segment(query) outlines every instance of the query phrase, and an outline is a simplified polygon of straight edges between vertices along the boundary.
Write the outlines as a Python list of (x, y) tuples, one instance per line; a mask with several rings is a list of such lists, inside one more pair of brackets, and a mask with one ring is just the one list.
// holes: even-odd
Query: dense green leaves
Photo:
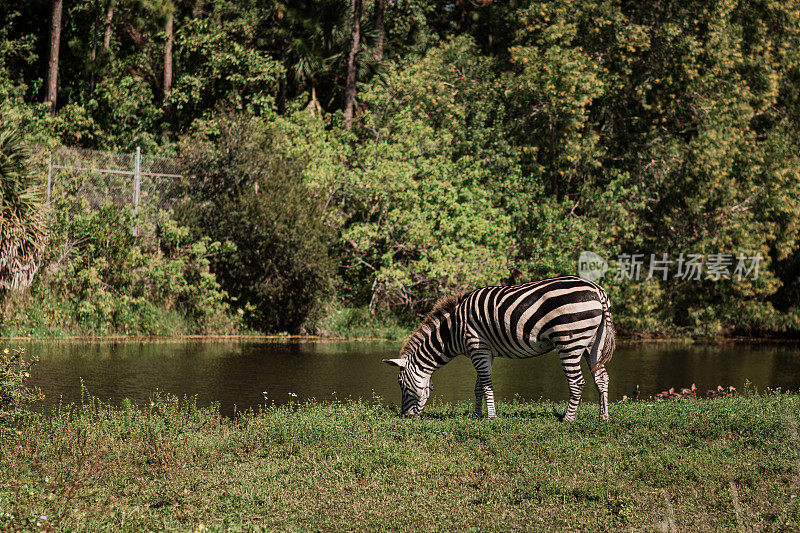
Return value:
[[(213, 262), (234, 302), (259, 328), (311, 329), (325, 288), (335, 288), (334, 305), (392, 313), (409, 320), (426, 311), (437, 296), (477, 286), (574, 273), (579, 252), (589, 249), (610, 260), (610, 270), (601, 281), (615, 300), (615, 317), (621, 330), (653, 333), (799, 330), (800, 326), (800, 160), (800, 7), (796, 1), (754, 0), (623, 2), (458, 2), (406, 0), (386, 3), (383, 60), (377, 60), (372, 47), (377, 40), (373, 2), (365, 3), (356, 110), (352, 131), (341, 132), (345, 68), (352, 14), (347, 0), (304, 2), (133, 2), (116, 5), (108, 50), (99, 38), (100, 52), (91, 60), (92, 35), (104, 35), (107, 4), (81, 0), (65, 9), (59, 113), (51, 120), (40, 103), (48, 39), (15, 7), (0, 7), (0, 111), (38, 138), (94, 148), (174, 153), (179, 145), (197, 181), (185, 192), (193, 211), (182, 212), (195, 233), (238, 243), (230, 262)], [(758, 277), (712, 279), (707, 260), (699, 280), (676, 278), (680, 254), (762, 255)], [(161, 86), (166, 12), (175, 16), (174, 83), (166, 100)], [(643, 255), (646, 264), (638, 280), (615, 276), (621, 253)], [(671, 260), (670, 276), (646, 280), (650, 254)], [(33, 2), (31, 11), (45, 20), (48, 2)]]
[(294, 155), (278, 120), (272, 124), (238, 115), (226, 115), (207, 124), (205, 130), (188, 139), (182, 151), (190, 177), (187, 181), (187, 200), (179, 209), (182, 219), (189, 222), (198, 231), (215, 239), (233, 242), (236, 248), (233, 253), (214, 259), (215, 269), (223, 286), (236, 300), (236, 304), (251, 326), (270, 331), (296, 331), (302, 326), (321, 294), (329, 285), (331, 266), (329, 255), (332, 232), (323, 219), (323, 200), (312, 193), (303, 182), (302, 174), (307, 164), (307, 155)]

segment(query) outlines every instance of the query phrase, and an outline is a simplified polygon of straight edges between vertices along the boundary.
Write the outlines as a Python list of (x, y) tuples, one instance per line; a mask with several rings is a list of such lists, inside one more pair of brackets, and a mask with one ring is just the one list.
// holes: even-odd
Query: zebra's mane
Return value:
[(461, 294), (447, 296), (438, 300), (433, 309), (426, 317), (404, 345), (400, 352), (400, 358), (408, 358), (409, 353), (418, 340), (424, 338), (426, 334), (435, 328), (440, 319), (452, 313), (460, 302), (462, 301), (467, 293), (459, 293)]

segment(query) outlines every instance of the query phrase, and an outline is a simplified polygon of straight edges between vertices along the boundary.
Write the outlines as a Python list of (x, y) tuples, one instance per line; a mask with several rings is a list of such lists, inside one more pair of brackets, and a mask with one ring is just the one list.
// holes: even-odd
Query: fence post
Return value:
[[(140, 197), (141, 175), (141, 149), (137, 145), (135, 156), (134, 179), (134, 218), (138, 217), (138, 212)], [(138, 219), (136, 220), (133, 232), (134, 237), (139, 235)]]
[(49, 203), (51, 199), (52, 181), (52, 151), (49, 155), (48, 166), (47, 190), (47, 202)]

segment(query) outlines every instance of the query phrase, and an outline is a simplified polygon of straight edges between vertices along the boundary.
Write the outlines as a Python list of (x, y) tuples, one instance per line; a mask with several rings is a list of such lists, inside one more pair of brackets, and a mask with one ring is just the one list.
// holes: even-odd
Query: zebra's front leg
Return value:
[(601, 367), (598, 371), (594, 373), (594, 379), (599, 395), (600, 409), (600, 413), (599, 417), (600, 421), (609, 421), (608, 391), (609, 377), (605, 367)]
[(564, 416), (563, 421), (568, 422), (574, 421), (578, 406), (580, 402), (585, 381), (580, 366), (580, 353), (576, 354), (565, 353), (561, 355), (561, 359), (562, 367), (567, 378), (569, 390), (569, 397), (567, 409)]

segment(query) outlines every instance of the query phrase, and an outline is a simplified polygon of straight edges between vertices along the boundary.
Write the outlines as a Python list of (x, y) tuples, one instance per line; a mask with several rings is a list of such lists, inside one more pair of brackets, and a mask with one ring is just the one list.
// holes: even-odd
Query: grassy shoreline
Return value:
[(81, 406), (30, 419), (0, 445), (0, 530), (71, 530), (109, 528), (115, 530), (230, 530), (310, 530), (493, 529), (557, 530), (670, 529), (710, 530), (747, 529), (790, 530), (800, 527), (800, 504), (796, 495), (800, 482), (800, 397), (797, 393), (712, 400), (614, 403), (610, 424), (597, 423), (597, 405), (583, 404), (577, 421), (569, 426), (558, 421), (565, 405), (546, 401), (502, 404), (496, 420), (470, 418), (468, 404), (433, 404), (419, 420), (401, 420), (394, 409), (375, 403), (350, 402), (269, 407), (228, 420), (214, 408), (198, 408), (190, 401), (158, 396), (144, 409), (127, 403), (115, 408), (90, 398)]
[[(7, 336), (0, 334), (0, 340), (9, 342), (28, 341), (125, 342), (170, 342), (193, 341), (261, 341), (326, 342), (404, 342), (408, 337), (385, 337), (333, 335), (306, 335), (244, 333), (240, 334), (186, 334), (164, 335), (145, 335), (141, 334), (127, 335), (112, 334), (104, 335), (27, 336)], [(754, 337), (657, 337), (617, 336), (617, 346), (629, 346), (645, 344), (661, 344), (714, 345), (729, 343), (758, 344), (800, 344), (800, 338)]]

